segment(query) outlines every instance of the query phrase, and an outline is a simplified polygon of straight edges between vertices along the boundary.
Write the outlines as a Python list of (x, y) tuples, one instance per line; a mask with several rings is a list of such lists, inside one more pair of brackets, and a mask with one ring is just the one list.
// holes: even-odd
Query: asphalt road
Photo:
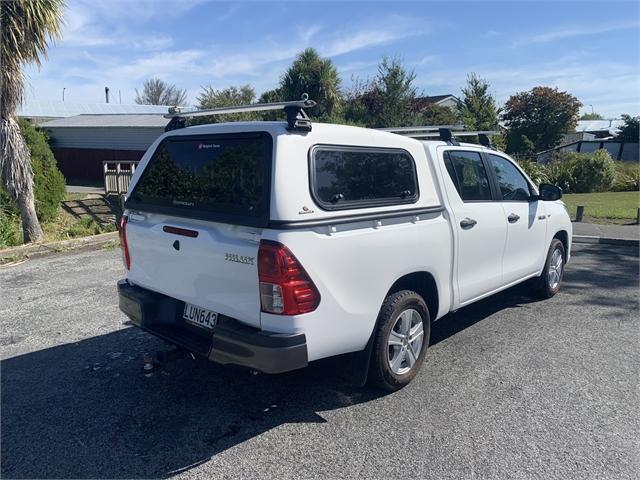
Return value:
[(149, 379), (142, 376), (142, 354), (164, 347), (161, 341), (124, 324), (117, 307), (115, 281), (123, 274), (118, 250), (58, 255), (0, 269), (1, 441), (1, 478), (81, 477), (138, 478), (177, 476), (181, 478), (424, 478), (611, 479), (638, 478), (640, 470), (640, 320), (638, 312), (638, 250), (598, 245), (576, 246), (562, 292), (549, 301), (534, 301), (522, 285), (446, 317), (435, 324), (426, 363), (412, 385), (392, 395), (351, 387), (336, 379), (331, 366), (323, 364), (282, 376), (251, 376), (246, 372), (188, 359), (177, 361)]

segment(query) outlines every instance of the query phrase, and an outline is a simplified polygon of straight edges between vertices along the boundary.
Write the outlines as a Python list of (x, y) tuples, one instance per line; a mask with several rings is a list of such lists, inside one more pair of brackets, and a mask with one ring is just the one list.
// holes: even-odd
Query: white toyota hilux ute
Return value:
[(121, 240), (127, 277), (118, 283), (120, 308), (137, 326), (180, 347), (221, 364), (234, 364), (271, 374), (302, 368), (312, 361), (353, 352), (362, 379), (392, 391), (410, 383), (423, 362), (429, 343), (431, 323), (450, 312), (524, 281), (545, 298), (557, 293), (570, 255), (572, 226), (557, 186), (536, 186), (510, 157), (491, 148), (452, 141), (424, 141), (378, 130), (318, 123), (298, 131), (285, 122), (237, 122), (178, 128), (160, 136), (144, 155), (130, 183), (121, 224)]

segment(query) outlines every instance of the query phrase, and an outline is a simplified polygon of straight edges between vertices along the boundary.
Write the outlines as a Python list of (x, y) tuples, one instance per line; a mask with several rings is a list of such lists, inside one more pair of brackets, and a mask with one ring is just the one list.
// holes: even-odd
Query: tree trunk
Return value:
[(14, 118), (10, 117), (5, 117), (0, 119), (0, 178), (10, 196), (15, 200), (20, 210), (23, 229), (23, 243), (42, 241), (44, 236), (36, 214), (33, 189), (33, 171), (31, 166), (29, 149)]
[(42, 241), (44, 239), (44, 235), (36, 214), (34, 200), (32, 192), (22, 192), (16, 200), (20, 210), (23, 234), (23, 242), (25, 243)]

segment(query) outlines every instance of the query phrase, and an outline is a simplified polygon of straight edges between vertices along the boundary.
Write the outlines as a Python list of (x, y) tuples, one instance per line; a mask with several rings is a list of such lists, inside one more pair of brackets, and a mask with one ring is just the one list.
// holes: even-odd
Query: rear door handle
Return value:
[(516, 214), (513, 213), (509, 215), (508, 218), (509, 223), (513, 223), (517, 222), (520, 218), (521, 217)]
[(460, 226), (464, 229), (469, 229), (473, 227), (477, 224), (477, 221), (473, 219), (471, 219), (467, 217), (461, 221), (460, 222)]

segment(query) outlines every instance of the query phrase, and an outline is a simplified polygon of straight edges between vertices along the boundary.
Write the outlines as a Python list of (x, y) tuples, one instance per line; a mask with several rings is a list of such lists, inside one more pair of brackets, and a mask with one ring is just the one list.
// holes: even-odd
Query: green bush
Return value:
[(546, 172), (549, 183), (559, 186), (565, 193), (569, 193), (573, 191), (573, 187), (575, 183), (573, 172), (573, 164), (570, 158), (565, 155), (559, 155), (546, 165)]
[(526, 158), (518, 159), (516, 160), (520, 166), (527, 174), (536, 185), (540, 185), (542, 183), (549, 183), (549, 179), (547, 174), (547, 170), (545, 166), (534, 161)]
[(57, 219), (59, 207), (65, 195), (66, 186), (64, 177), (57, 167), (55, 158), (49, 146), (46, 135), (27, 121), (20, 119), (19, 124), (23, 135), (31, 152), (31, 162), (34, 173), (34, 191), (36, 212), (40, 221), (47, 222)]
[(640, 191), (640, 164), (636, 162), (617, 161), (615, 164), (616, 175), (614, 183), (612, 187), (612, 191)]
[(18, 245), (21, 244), (22, 237), (19, 220), (18, 216), (11, 212), (4, 209), (0, 205), (0, 249)]
[(573, 191), (576, 193), (584, 193), (610, 191), (616, 176), (615, 164), (609, 153), (603, 149), (599, 149), (591, 154), (579, 154), (575, 162), (573, 174), (575, 182)]
[(615, 163), (607, 151), (601, 149), (591, 153), (562, 152), (556, 155), (546, 167), (546, 172), (550, 183), (560, 186), (565, 193), (584, 193), (610, 191), (616, 176)]

